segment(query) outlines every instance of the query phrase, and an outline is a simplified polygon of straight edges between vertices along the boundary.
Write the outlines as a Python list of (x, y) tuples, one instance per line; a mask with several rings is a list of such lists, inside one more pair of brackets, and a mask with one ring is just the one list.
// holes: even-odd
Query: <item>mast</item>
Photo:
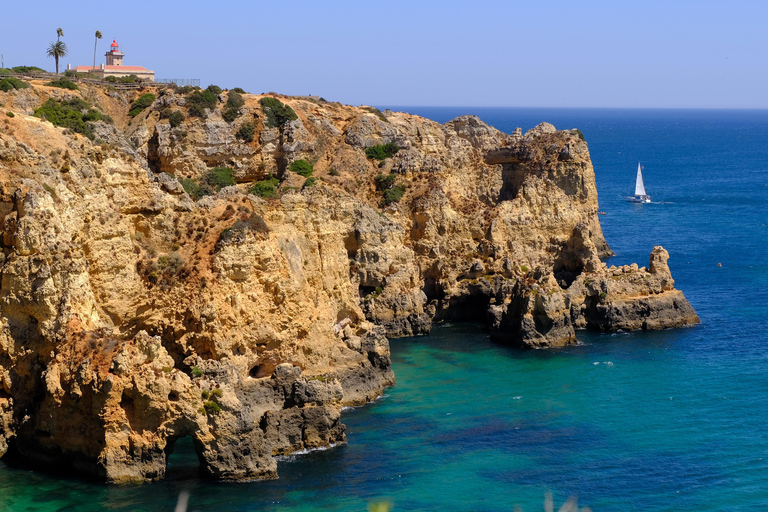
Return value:
[(635, 192), (635, 196), (645, 196), (646, 194), (642, 177), (641, 168), (640, 162), (638, 165)]

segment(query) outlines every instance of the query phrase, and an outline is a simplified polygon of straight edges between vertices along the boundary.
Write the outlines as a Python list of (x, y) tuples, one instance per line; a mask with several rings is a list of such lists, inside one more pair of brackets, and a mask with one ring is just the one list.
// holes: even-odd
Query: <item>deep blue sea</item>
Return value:
[[(580, 128), (588, 141), (595, 170), (605, 237), (616, 254), (608, 264), (647, 263), (652, 246), (662, 244), (669, 252), (673, 276), (702, 319), (699, 326), (675, 330), (604, 335), (581, 333), (581, 345), (557, 350), (521, 351), (493, 343), (473, 324), (441, 325), (429, 336), (391, 341), (397, 384), (375, 403), (343, 413), (349, 444), (290, 458), (279, 463), (280, 480), (237, 485), (198, 480), (191, 446), (179, 447), (170, 459), (170, 481), (138, 486), (115, 486), (9, 468), (0, 459), (0, 510), (89, 511), (172, 511), (181, 490), (190, 491), (189, 511), (365, 511), (370, 503), (386, 501), (397, 511), (457, 511), (542, 510), (545, 493), (552, 493), (556, 509), (570, 496), (593, 511), (739, 511), (768, 509), (768, 171), (768, 111), (467, 108), (393, 107), (443, 122), (464, 114), (474, 114), (506, 133), (547, 121), (559, 128)], [(645, 186), (654, 203), (641, 206), (623, 201), (633, 190), (638, 160), (644, 167)]]

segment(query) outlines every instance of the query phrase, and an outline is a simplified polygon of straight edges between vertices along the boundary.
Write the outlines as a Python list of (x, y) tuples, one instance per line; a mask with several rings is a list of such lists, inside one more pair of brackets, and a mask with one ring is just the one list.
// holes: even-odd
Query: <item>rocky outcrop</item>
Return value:
[[(132, 97), (92, 88), (86, 98), (114, 118), (114, 124), (96, 123), (94, 142), (30, 116), (46, 98), (78, 95), (35, 84), (33, 89), (0, 94), (15, 116), (4, 121), (0, 135), (0, 216), (2, 223), (0, 302), (0, 454), (38, 463), (72, 467), (113, 482), (159, 480), (177, 440), (192, 437), (204, 475), (233, 480), (277, 477), (274, 456), (345, 442), (341, 407), (366, 403), (394, 383), (387, 337), (427, 334), (434, 320), (483, 321), (496, 339), (526, 347), (548, 347), (574, 343), (576, 330), (658, 329), (698, 322), (695, 312), (674, 285), (663, 248), (654, 248), (649, 267), (607, 267), (599, 260), (611, 254), (597, 219), (597, 194), (587, 146), (577, 131), (560, 131), (545, 123), (525, 133), (505, 134), (468, 115), (442, 125), (407, 114), (281, 97), (298, 117), (272, 128), (257, 96), (245, 95), (245, 104), (225, 119), (227, 92), (217, 95), (217, 106), (172, 128), (166, 114), (171, 110), (189, 111), (188, 97), (173, 88), (160, 90), (155, 104), (131, 120), (126, 113)], [(275, 197), (257, 197), (251, 184), (272, 174), (281, 178)], [(401, 150), (379, 162), (366, 157), (365, 148), (394, 142)], [(222, 187), (211, 181), (210, 169), (227, 165), (237, 184)], [(303, 158), (313, 163), (316, 184), (290, 170), (290, 163)], [(195, 201), (181, 182), (208, 185), (210, 194)], [(246, 124), (254, 130), (252, 141), (238, 135)]]

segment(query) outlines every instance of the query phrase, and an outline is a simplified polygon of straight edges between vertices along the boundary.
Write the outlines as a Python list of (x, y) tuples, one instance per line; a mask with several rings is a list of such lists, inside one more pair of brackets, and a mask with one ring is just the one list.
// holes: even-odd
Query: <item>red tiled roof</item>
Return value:
[[(111, 65), (103, 67), (107, 71), (124, 71), (145, 72), (149, 72), (149, 70), (141, 66), (116, 66)], [(77, 72), (81, 72), (98, 71), (102, 69), (100, 67), (84, 66), (77, 66), (71, 69)]]
[(150, 71), (145, 68), (141, 66), (120, 66), (106, 65), (104, 70), (111, 71)]

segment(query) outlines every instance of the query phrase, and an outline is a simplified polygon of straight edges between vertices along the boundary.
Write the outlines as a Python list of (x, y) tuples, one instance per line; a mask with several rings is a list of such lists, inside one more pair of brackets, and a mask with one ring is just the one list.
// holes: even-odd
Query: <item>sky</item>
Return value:
[(274, 92), (292, 95), (315, 95), (353, 105), (656, 108), (768, 108), (768, 2), (763, 0), (697, 1), (614, 0), (402, 1), (219, 1), (169, 0), (117, 2), (76, 1), (65, 3), (45, 1), (3, 2), (0, 48), (6, 67), (31, 64), (53, 71), (55, 62), (44, 54), (50, 42), (56, 41), (56, 28), (62, 27), (69, 52), (59, 66), (93, 65), (96, 29), (105, 35), (97, 44), (97, 64), (104, 61), (104, 54), (114, 38), (122, 47), (125, 65), (140, 65), (155, 71), (157, 78), (197, 78), (203, 87), (213, 83), (223, 88), (241, 87), (251, 93)]

